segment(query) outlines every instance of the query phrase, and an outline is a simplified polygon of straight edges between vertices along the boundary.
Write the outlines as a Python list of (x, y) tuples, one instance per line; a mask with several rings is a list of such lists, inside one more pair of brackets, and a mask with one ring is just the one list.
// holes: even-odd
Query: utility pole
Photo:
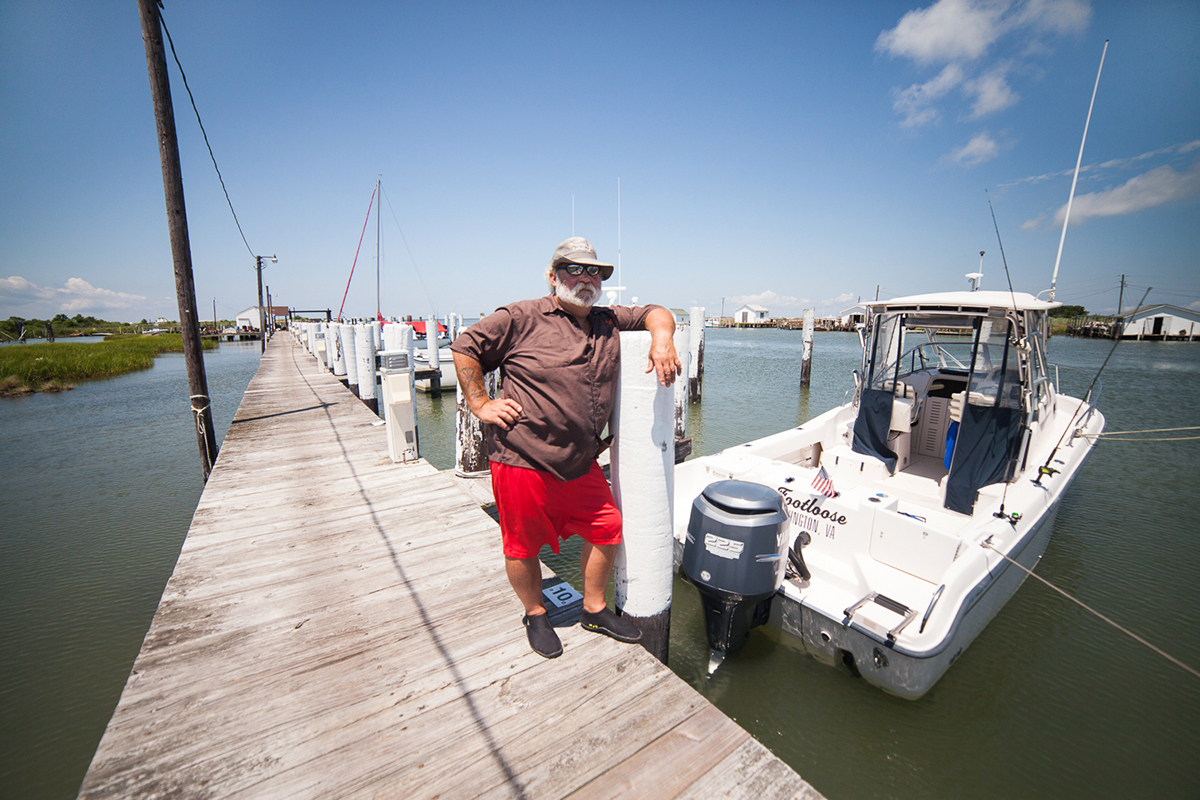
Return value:
[(256, 266), (258, 297), (258, 305), (260, 312), (261, 353), (265, 353), (265, 311), (263, 307), (262, 261), (264, 256), (255, 255)]
[(156, 0), (138, 0), (138, 4), (157, 130), (169, 232), (172, 251), (181, 332), (197, 439), (203, 465), (203, 475), (206, 482), (218, 454), (203, 361), (181, 171), (172, 102), (160, 20)]

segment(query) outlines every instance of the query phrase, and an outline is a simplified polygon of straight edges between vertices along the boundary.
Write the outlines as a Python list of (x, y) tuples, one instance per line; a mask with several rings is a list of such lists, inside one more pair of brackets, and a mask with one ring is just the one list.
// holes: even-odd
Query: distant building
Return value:
[(769, 310), (763, 307), (755, 305), (748, 304), (740, 307), (733, 312), (733, 319), (735, 324), (760, 324), (770, 321), (770, 315)]
[[(235, 315), (235, 327), (239, 329), (248, 328), (258, 332), (260, 326), (260, 310), (258, 306), (252, 306)], [(279, 318), (287, 319), (289, 315), (289, 309), (285, 306), (273, 306), (265, 308), (268, 324), (272, 325), (276, 324)]]
[(1129, 339), (1174, 340), (1194, 340), (1200, 337), (1200, 312), (1166, 304), (1160, 304), (1138, 308), (1131, 312), (1117, 316), (1115, 323), (1118, 327), (1120, 338)]

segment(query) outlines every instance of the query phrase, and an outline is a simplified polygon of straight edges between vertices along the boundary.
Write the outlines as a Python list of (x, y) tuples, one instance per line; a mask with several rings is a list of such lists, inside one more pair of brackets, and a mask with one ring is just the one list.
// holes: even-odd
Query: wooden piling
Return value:
[(814, 309), (806, 309), (804, 313), (803, 344), (803, 350), (800, 382), (801, 388), (810, 386), (813, 345)]
[[(461, 477), (479, 477), (491, 473), (485, 443), (486, 425), (471, 412), (460, 382), (456, 389), (457, 404), (456, 410), (455, 471)], [(494, 370), (484, 375), (484, 386), (490, 398), (495, 398), (498, 393), (499, 372)]]

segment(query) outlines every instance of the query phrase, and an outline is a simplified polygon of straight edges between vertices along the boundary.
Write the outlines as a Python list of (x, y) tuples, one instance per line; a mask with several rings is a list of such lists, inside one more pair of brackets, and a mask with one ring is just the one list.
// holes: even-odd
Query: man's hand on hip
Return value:
[(510, 429), (519, 418), (522, 412), (522, 408), (516, 401), (505, 398), (500, 398), (487, 401), (477, 410), (472, 410), (478, 418), (485, 423), (498, 425), (506, 430)]

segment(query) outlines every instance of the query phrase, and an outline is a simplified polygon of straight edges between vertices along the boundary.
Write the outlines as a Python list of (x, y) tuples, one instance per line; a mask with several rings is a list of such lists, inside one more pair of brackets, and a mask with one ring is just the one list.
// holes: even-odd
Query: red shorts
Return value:
[(555, 553), (559, 553), (559, 541), (576, 534), (593, 545), (619, 544), (622, 539), (622, 519), (600, 466), (594, 462), (588, 474), (577, 479), (564, 482), (543, 471), (494, 462), (490, 464), (492, 485), (503, 539), (503, 552), (507, 558), (522, 559), (537, 557), (542, 546), (549, 545)]

